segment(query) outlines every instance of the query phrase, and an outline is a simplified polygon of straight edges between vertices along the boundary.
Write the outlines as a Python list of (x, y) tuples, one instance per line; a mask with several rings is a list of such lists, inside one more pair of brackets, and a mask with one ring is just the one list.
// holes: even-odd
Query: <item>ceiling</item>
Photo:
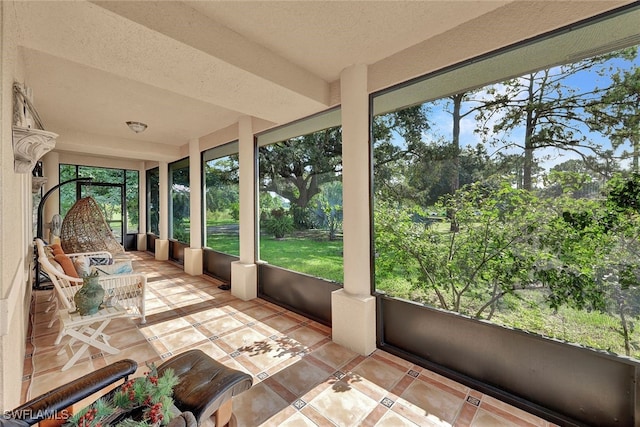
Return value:
[[(630, 1), (584, 1), (576, 8), (576, 1), (477, 1), (148, 1), (85, 1), (55, 2), (17, 1), (9, 7), (15, 15), (25, 84), (33, 89), (34, 103), (46, 129), (60, 134), (56, 150), (143, 160), (177, 160), (190, 140), (203, 137), (233, 126), (242, 115), (255, 117), (262, 128), (287, 123), (340, 104), (340, 72), (354, 64), (367, 64), (370, 92), (625, 4)], [(136, 135), (125, 126), (127, 120), (140, 121), (150, 125), (146, 131)]]

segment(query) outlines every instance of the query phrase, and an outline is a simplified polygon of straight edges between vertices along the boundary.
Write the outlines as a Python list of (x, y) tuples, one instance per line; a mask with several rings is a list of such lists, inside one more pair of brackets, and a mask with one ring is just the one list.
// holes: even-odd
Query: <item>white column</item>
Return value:
[(202, 227), (202, 194), (201, 171), (202, 166), (200, 155), (199, 139), (191, 139), (189, 142), (189, 176), (190, 198), (190, 247), (185, 249), (184, 257), (184, 270), (187, 274), (194, 275), (201, 275), (203, 271)]
[(155, 244), (155, 258), (158, 260), (168, 260), (169, 251), (168, 230), (169, 223), (168, 219), (169, 213), (169, 205), (168, 200), (169, 192), (168, 169), (168, 163), (162, 160), (159, 164), (159, 231), (160, 235)]
[(335, 342), (363, 355), (368, 355), (376, 349), (376, 323), (375, 298), (371, 295), (370, 252), (370, 216), (369, 207), (370, 185), (369, 162), (365, 160), (369, 151), (369, 108), (367, 85), (367, 67), (363, 65), (354, 65), (342, 71), (341, 76), (342, 126), (343, 196), (344, 288), (332, 293), (332, 337)]
[(147, 247), (147, 225), (146, 221), (147, 217), (147, 201), (146, 178), (146, 172), (145, 161), (140, 161), (138, 171), (139, 181), (139, 211), (138, 216), (139, 230), (137, 236), (137, 251), (146, 251)]
[(242, 116), (239, 121), (239, 202), (240, 206), (239, 213), (239, 240), (240, 260), (232, 263), (231, 276), (231, 293), (235, 296), (244, 300), (249, 300), (257, 297), (257, 267), (255, 260), (256, 234), (255, 236), (256, 211), (255, 202), (256, 198), (255, 191), (256, 187), (255, 178), (255, 156), (254, 139), (251, 116)]
[[(43, 173), (47, 180), (43, 188), (43, 194), (55, 186), (59, 184), (59, 154), (56, 152), (48, 152), (43, 158)], [(45, 202), (43, 214), (43, 236), (45, 240), (50, 240), (47, 224), (51, 222), (53, 215), (59, 214), (60, 210), (59, 205), (59, 194), (52, 194)], [(60, 189), (57, 190), (59, 193)]]

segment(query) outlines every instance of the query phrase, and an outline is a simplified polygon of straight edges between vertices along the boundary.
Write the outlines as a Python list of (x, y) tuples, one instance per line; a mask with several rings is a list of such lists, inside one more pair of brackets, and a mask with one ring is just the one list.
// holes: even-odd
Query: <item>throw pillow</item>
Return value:
[(72, 261), (69, 257), (63, 254), (57, 254), (54, 258), (63, 268), (65, 274), (72, 277), (79, 278), (78, 274)]
[(92, 271), (97, 271), (99, 275), (107, 275), (124, 274), (128, 274), (133, 272), (131, 260), (127, 261), (117, 261), (110, 265), (106, 265), (94, 266), (91, 267)]
[(54, 255), (63, 254), (64, 254), (64, 252), (60, 244), (56, 243), (50, 245)]
[(74, 266), (77, 273), (80, 278), (87, 276), (91, 273), (91, 271), (88, 258), (84, 256), (77, 256), (73, 261)]

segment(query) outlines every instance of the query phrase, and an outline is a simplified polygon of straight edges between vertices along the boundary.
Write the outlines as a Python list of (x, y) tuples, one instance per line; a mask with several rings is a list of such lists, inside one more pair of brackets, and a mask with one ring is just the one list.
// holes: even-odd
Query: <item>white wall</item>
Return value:
[(32, 254), (31, 242), (32, 238), (32, 213), (31, 174), (18, 174), (14, 172), (14, 166), (12, 142), (12, 117), (13, 95), (12, 86), (14, 79), (23, 82), (23, 65), (19, 59), (19, 53), (17, 47), (17, 33), (12, 1), (2, 1), (0, 5), (0, 19), (1, 24), (0, 65), (1, 84), (0, 97), (0, 219), (0, 299), (0, 410), (9, 409), (19, 404), (23, 370), (29, 305), (31, 294), (30, 277)]

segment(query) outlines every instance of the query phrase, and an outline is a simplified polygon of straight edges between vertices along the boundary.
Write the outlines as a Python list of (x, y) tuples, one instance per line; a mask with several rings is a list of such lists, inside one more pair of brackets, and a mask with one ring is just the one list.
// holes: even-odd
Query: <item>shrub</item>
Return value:
[(269, 216), (264, 220), (264, 227), (266, 231), (270, 234), (274, 235), (275, 238), (283, 238), (285, 234), (291, 232), (294, 228), (293, 220), (283, 208), (279, 208), (277, 209), (272, 209)]

